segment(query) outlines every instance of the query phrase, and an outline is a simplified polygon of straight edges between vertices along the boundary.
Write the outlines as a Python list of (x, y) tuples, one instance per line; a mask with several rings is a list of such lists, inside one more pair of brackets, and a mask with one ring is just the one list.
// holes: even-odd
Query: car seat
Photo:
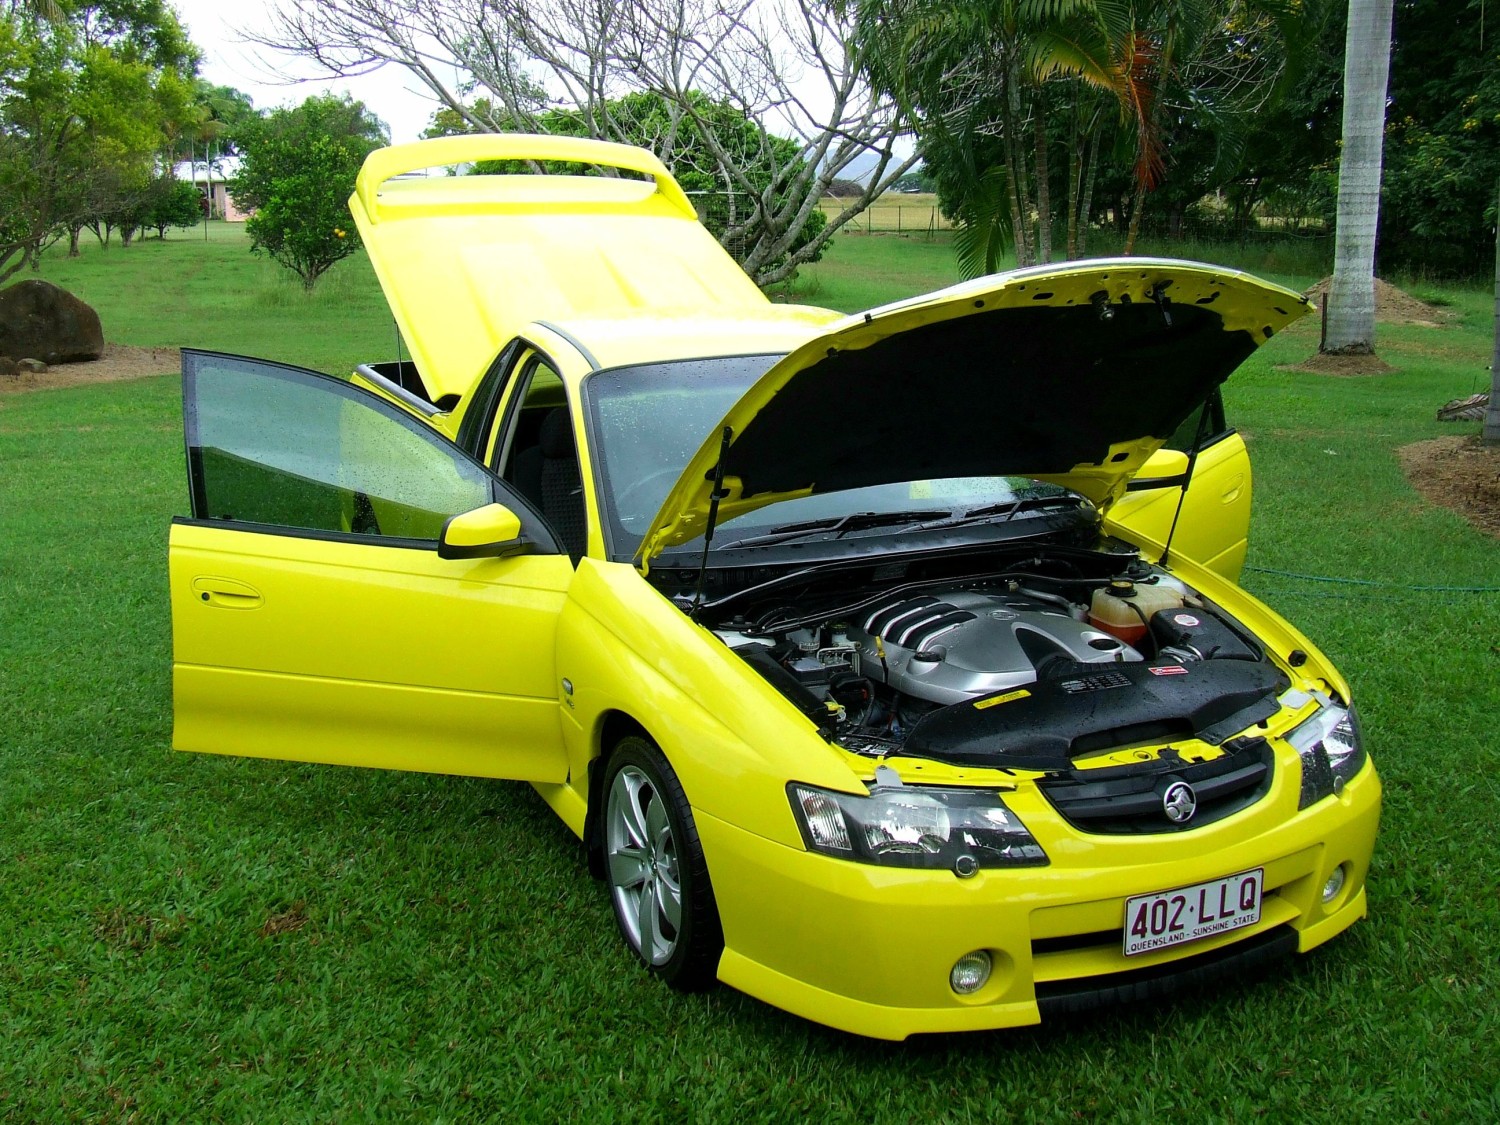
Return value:
[(566, 408), (555, 407), (545, 415), (539, 431), (538, 444), (519, 451), (516, 455), (512, 478), (518, 490), (535, 503), (574, 561), (582, 557), (587, 543), (586, 514), (573, 429)]

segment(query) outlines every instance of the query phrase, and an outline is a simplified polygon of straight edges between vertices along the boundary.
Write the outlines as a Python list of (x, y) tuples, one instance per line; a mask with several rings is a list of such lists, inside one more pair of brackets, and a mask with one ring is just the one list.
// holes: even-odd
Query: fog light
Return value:
[(991, 974), (992, 962), (989, 953), (984, 950), (977, 950), (966, 954), (957, 961), (950, 972), (950, 985), (954, 992), (962, 995), (973, 994), (986, 984)]
[(1336, 898), (1343, 889), (1346, 879), (1345, 865), (1340, 865), (1335, 869), (1326, 882), (1322, 892), (1322, 900), (1324, 904), (1329, 904)]

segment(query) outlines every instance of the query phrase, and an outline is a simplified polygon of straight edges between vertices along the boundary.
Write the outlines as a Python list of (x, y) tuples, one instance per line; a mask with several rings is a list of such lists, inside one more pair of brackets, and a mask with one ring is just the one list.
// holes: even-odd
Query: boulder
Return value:
[(4, 356), (0, 356), (0, 379), (15, 377), (19, 375), (20, 369), (16, 361)]
[(48, 370), (48, 364), (40, 360), (33, 358), (24, 358), (14, 362), (21, 372), (37, 374), (44, 373)]
[(89, 305), (66, 291), (44, 280), (30, 279), (0, 291), (0, 355), (16, 359), (34, 357), (48, 364), (97, 359), (103, 355), (104, 339), (98, 315)]

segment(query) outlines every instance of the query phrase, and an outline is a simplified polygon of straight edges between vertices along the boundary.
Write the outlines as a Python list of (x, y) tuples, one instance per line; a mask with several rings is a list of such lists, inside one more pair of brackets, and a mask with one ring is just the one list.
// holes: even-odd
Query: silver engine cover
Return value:
[(897, 599), (869, 613), (848, 631), (849, 640), (856, 645), (862, 675), (885, 682), (896, 690), (939, 704), (953, 704), (994, 692), (1026, 686), (1037, 681), (1037, 673), (1027, 648), (1040, 659), (1052, 653), (1087, 664), (1142, 660), (1142, 656), (1128, 644), (1064, 613), (1062, 609), (1024, 595), (954, 591)]

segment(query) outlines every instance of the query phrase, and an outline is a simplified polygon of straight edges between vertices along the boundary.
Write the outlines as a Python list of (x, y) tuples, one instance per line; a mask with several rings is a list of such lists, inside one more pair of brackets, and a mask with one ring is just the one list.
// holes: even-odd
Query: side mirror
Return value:
[(524, 552), (532, 545), (522, 534), (520, 519), (513, 511), (496, 502), (476, 509), (450, 517), (443, 526), (438, 543), (438, 556), (445, 559), (465, 559), (503, 557)]
[[(1178, 450), (1162, 448), (1153, 453), (1144, 463), (1132, 482), (1159, 481), (1159, 487), (1175, 486), (1183, 483), (1188, 470), (1189, 458), (1188, 453)], [(1141, 487), (1151, 487), (1142, 482)]]

